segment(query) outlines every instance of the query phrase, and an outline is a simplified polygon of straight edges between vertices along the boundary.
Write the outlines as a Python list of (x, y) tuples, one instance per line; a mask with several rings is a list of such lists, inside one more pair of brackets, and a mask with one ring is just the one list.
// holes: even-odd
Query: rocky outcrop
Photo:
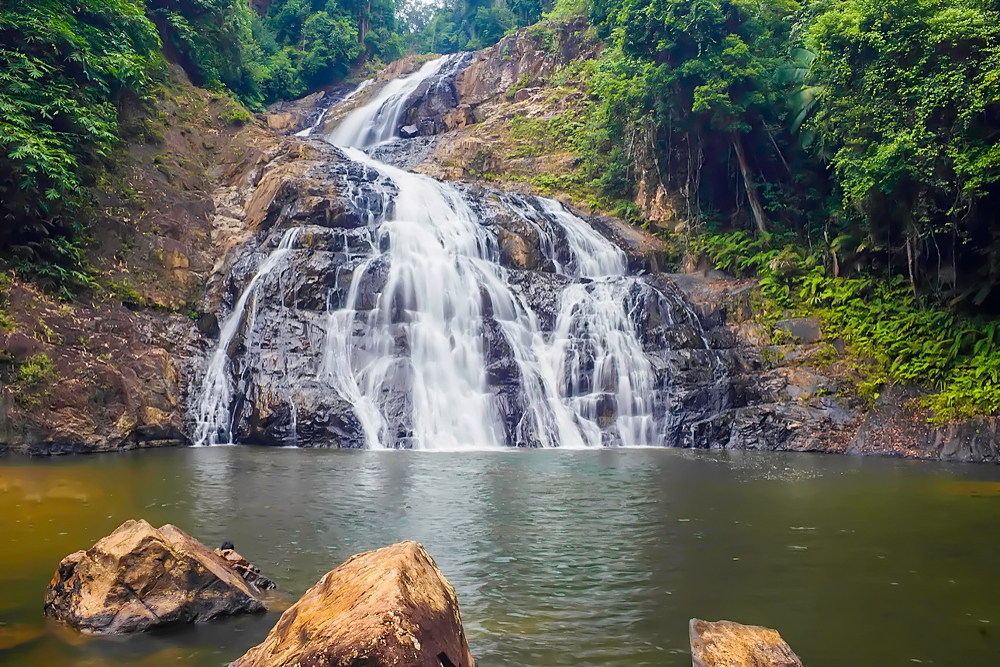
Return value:
[(881, 394), (873, 407), (859, 418), (855, 434), (845, 452), (850, 454), (890, 456), (968, 463), (1000, 463), (1000, 417), (986, 417), (942, 425), (931, 424), (925, 411), (906, 408), (922, 395), (917, 389), (903, 387), (888, 387)]
[(260, 591), (273, 590), (277, 588), (275, 582), (265, 576), (261, 573), (260, 569), (251, 563), (231, 547), (222, 547), (214, 550), (214, 553), (222, 558), (230, 568), (244, 579), (250, 585)]
[(318, 667), (362, 664), (371, 667), (473, 667), (474, 663), (461, 622), (455, 591), (422, 546), (411, 540), (384, 548), (357, 555), (327, 574), (294, 605), (286, 611), (264, 641), (233, 663), (230, 667), (277, 667), (285, 665), (313, 665)]
[(691, 619), (689, 630), (693, 667), (802, 667), (802, 663), (798, 657), (782, 639), (778, 632), (764, 627), (744, 625), (728, 621), (708, 622), (697, 619)]
[(294, 101), (279, 101), (268, 107), (266, 117), (269, 130), (280, 135), (294, 134), (313, 127), (324, 121), (327, 110), (337, 104), (350, 94), (356, 86), (350, 85), (340, 85), (326, 90), (321, 90)]
[(83, 631), (98, 634), (121, 634), (146, 630), (159, 626), (210, 620), (222, 616), (260, 612), (266, 609), (259, 590), (236, 573), (224, 559), (176, 527), (168, 524), (156, 530), (144, 520), (130, 520), (86, 551), (77, 552), (64, 558), (48, 587), (44, 608), (45, 614)]
[(136, 313), (119, 305), (78, 303), (69, 308), (28, 285), (14, 284), (0, 290), (0, 299), (17, 318), (11, 330), (0, 329), (0, 449), (28, 455), (79, 453), (188, 444), (182, 416), (186, 375), (182, 357), (197, 348), (197, 335), (189, 317)]
[(476, 52), (467, 66), (456, 78), (458, 103), (468, 105), (473, 109), (486, 102), (502, 96), (513, 87), (518, 86), (523, 89), (545, 82), (558, 67), (576, 60), (593, 59), (600, 51), (602, 45), (585, 34), (589, 25), (585, 18), (566, 22), (549, 22), (518, 31), (505, 37), (492, 47)]
[[(331, 386), (328, 359), (332, 323), (329, 313), (356, 299), (349, 332), (360, 348), (387, 335), (382, 320), (372, 316), (387, 280), (390, 259), (372, 245), (381, 219), (395, 206), (395, 186), (371, 168), (345, 158), (339, 150), (318, 141), (295, 141), (254, 176), (256, 186), (230, 188), (224, 214), (243, 221), (248, 238), (233, 248), (211, 282), (201, 308), (215, 312), (217, 322), (224, 322), (253, 281), (252, 316), (244, 319), (227, 349), (231, 363), (228, 373), (235, 398), (231, 405), (234, 440), (241, 442), (332, 447), (363, 447), (366, 439), (362, 423), (354, 407)], [(560, 292), (571, 281), (560, 272), (574, 270), (577, 259), (572, 255), (565, 230), (537, 198), (471, 185), (458, 185), (459, 193), (484, 228), (498, 258), (548, 335), (556, 325)], [(671, 332), (649, 340), (649, 349), (662, 355), (660, 400), (677, 392), (671, 381), (672, 368), (698, 365), (702, 376), (715, 383), (714, 365), (732, 362), (705, 348), (699, 324), (671, 284), (648, 275), (633, 289), (623, 287), (623, 299), (649, 300), (661, 321), (677, 323)], [(513, 357), (501, 322), (486, 303), (483, 348), (487, 358), (487, 379), (502, 408), (506, 441), (520, 446), (538, 446), (537, 434), (519, 422), (531, 406), (524, 404), (519, 366)], [(407, 361), (405, 321), (390, 324), (396, 351), (377, 406), (386, 422), (382, 442), (389, 447), (411, 447), (414, 415), (411, 399), (412, 367)], [(656, 247), (642, 234), (619, 221), (593, 218), (592, 225), (620, 243), (636, 271), (656, 268)], [(253, 282), (262, 263), (294, 227), (297, 231), (290, 253), (265, 277)], [(611, 443), (615, 432), (612, 419), (603, 424)], [(678, 435), (686, 422), (679, 422), (669, 428)], [(357, 293), (350, 292), (359, 270)]]

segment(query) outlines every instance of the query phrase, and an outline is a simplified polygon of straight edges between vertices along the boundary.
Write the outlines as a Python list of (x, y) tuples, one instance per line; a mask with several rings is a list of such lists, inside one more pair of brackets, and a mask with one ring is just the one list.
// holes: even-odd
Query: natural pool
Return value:
[(809, 667), (996, 664), (1000, 642), (1000, 468), (825, 456), (659, 450), (527, 451), (460, 453), (385, 452), (218, 447), (152, 451), (47, 460), (0, 459), (0, 666), (224, 665), (264, 637), (278, 615), (230, 620), (122, 639), (83, 639), (44, 620), (40, 612), (46, 585), (63, 555), (89, 546), (129, 518), (143, 517), (155, 525), (174, 523), (213, 547), (227, 539), (296, 598), (321, 576), (354, 553), (409, 538), (423, 543), (455, 586), (473, 653), (482, 666), (617, 665), (690, 665), (686, 622), (693, 616), (767, 625), (778, 629)]

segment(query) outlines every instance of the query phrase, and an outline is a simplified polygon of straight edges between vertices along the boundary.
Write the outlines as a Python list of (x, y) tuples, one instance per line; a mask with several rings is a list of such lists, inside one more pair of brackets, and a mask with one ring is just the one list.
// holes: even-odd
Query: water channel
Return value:
[(7, 667), (214, 666), (227, 664), (263, 638), (277, 619), (276, 613), (116, 639), (85, 639), (43, 619), (44, 590), (61, 557), (89, 546), (129, 518), (143, 517), (156, 525), (173, 522), (213, 547), (229, 539), (295, 600), (322, 575), (355, 553), (408, 538), (423, 542), (456, 589), (473, 653), (483, 667), (689, 665), (687, 619), (728, 619), (777, 627), (809, 667), (997, 664), (1000, 634), (1000, 468), (844, 457), (646, 449), (554, 450), (445, 453), (276, 449), (231, 446), (150, 451), (48, 460), (0, 459), (0, 665)]

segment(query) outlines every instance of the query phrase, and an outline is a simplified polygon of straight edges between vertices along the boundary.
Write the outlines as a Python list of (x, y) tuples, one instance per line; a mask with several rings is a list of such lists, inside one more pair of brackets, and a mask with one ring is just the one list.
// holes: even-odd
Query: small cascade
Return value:
[(454, 65), (464, 59), (464, 54), (451, 54), (426, 63), (415, 73), (389, 81), (377, 95), (365, 105), (348, 113), (340, 123), (327, 137), (327, 141), (337, 146), (367, 148), (392, 139), (397, 136), (400, 123), (409, 105), (410, 98), (424, 82), (436, 76), (443, 76), (453, 73), (449, 66)]
[(355, 89), (342, 98), (336, 99), (325, 108), (310, 127), (295, 133), (295, 136), (305, 138), (311, 136), (312, 132), (323, 123), (327, 115), (332, 108), (346, 102), (365, 90), (374, 83), (374, 79), (366, 79), (359, 84)]
[(292, 250), (299, 228), (293, 228), (285, 231), (277, 247), (264, 261), (257, 270), (221, 328), (218, 344), (211, 358), (201, 389), (194, 441), (198, 445), (212, 445), (231, 442), (232, 428), (230, 410), (233, 394), (229, 375), (230, 359), (230, 346), (244, 323), (248, 303), (253, 296), (260, 281), (277, 268)]

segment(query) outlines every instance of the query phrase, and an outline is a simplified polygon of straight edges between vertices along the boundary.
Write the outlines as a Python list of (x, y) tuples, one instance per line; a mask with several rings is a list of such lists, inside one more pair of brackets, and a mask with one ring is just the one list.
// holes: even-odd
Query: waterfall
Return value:
[(351, 99), (369, 87), (374, 83), (374, 79), (366, 79), (359, 84), (355, 89), (342, 98), (336, 99), (325, 108), (319, 115), (316, 120), (310, 127), (295, 133), (295, 136), (304, 138), (309, 137), (316, 128), (322, 124), (330, 110), (336, 106), (344, 103)]
[[(323, 376), (356, 408), (370, 446), (398, 445), (437, 449), (494, 448), (509, 444), (487, 379), (489, 372), (482, 344), (489, 319), (499, 325), (520, 371), (522, 390), (531, 409), (523, 428), (542, 446), (584, 447), (608, 444), (600, 421), (614, 422), (618, 436), (614, 443), (633, 446), (654, 444), (651, 395), (654, 379), (622, 297), (631, 279), (625, 277), (625, 254), (556, 201), (540, 199), (541, 213), (563, 230), (572, 260), (562, 271), (590, 281), (570, 285), (563, 295), (556, 331), (546, 337), (535, 316), (510, 287), (498, 256), (498, 244), (455, 186), (381, 164), (357, 149), (345, 149), (345, 155), (379, 173), (378, 185), (387, 196), (393, 196), (393, 214), (375, 223), (378, 237), (374, 246), (382, 249), (356, 271), (344, 307), (330, 310)], [(379, 402), (398, 382), (403, 367), (412, 401), (412, 429), (400, 443), (390, 431)], [(388, 265), (390, 270), (376, 308), (366, 311), (359, 308), (360, 288), (370, 272)], [(357, 318), (366, 320), (362, 335), (352, 334)], [(593, 364), (580, 363), (584, 354)]]
[[(411, 98), (423, 84), (440, 86), (456, 65), (455, 56), (429, 62), (411, 76), (389, 82), (368, 104), (347, 114), (327, 138), (343, 152), (340, 190), (357, 212), (349, 230), (332, 231), (344, 237), (328, 255), (330, 279), (314, 283), (328, 290), (321, 322), (321, 342), (311, 346), (319, 356), (308, 384), (352, 414), (339, 422), (369, 448), (493, 449), (505, 446), (579, 447), (663, 445), (665, 407), (657, 400), (659, 383), (640, 336), (643, 298), (653, 289), (628, 273), (626, 253), (557, 200), (511, 195), (498, 198), (503, 220), (516, 219), (537, 238), (546, 273), (554, 305), (543, 318), (516, 278), (533, 272), (516, 271), (503, 265), (499, 230), (476, 197), (459, 186), (383, 164), (360, 150), (394, 138)], [(276, 249), (260, 264), (225, 321), (197, 400), (196, 443), (211, 444), (233, 440), (234, 369), (230, 358), (235, 337), (256, 312), (255, 292), (294, 248), (298, 227), (286, 231)], [(286, 397), (291, 436), (283, 442), (300, 442), (299, 433), (317, 403), (291, 384), (264, 393)], [(310, 228), (299, 257), (313, 258), (315, 228)], [(272, 308), (269, 312), (280, 319), (288, 315)]]
[(409, 98), (423, 82), (437, 75), (448, 73), (448, 64), (453, 64), (461, 60), (464, 54), (451, 54), (426, 63), (415, 73), (389, 81), (377, 95), (365, 105), (348, 113), (336, 128), (328, 135), (327, 140), (336, 146), (366, 148), (387, 141), (397, 136), (400, 122), (406, 111)]
[(259, 267), (221, 328), (218, 344), (212, 356), (201, 388), (194, 441), (198, 445), (226, 443), (231, 442), (232, 425), (230, 415), (230, 406), (233, 396), (229, 375), (230, 357), (230, 346), (239, 331), (245, 315), (248, 303), (260, 281), (278, 267), (293, 248), (299, 229), (293, 228), (285, 232), (278, 246)]

